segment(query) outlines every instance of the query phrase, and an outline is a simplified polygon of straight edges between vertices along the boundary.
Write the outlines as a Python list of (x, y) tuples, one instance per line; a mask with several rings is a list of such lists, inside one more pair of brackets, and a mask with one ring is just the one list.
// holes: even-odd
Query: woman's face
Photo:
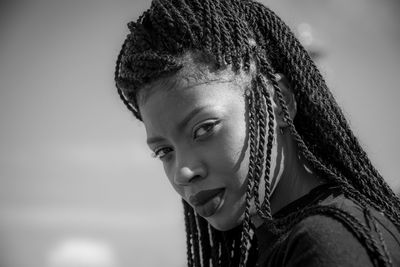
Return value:
[(207, 83), (195, 84), (187, 86), (177, 86), (170, 90), (156, 88), (139, 107), (141, 112), (147, 135), (147, 141), (150, 148), (161, 161), (167, 176), (172, 185), (181, 197), (193, 207), (197, 213), (203, 217), (218, 230), (227, 230), (239, 225), (242, 220), (245, 206), (246, 178), (248, 170), (248, 137), (245, 99), (243, 95), (243, 90), (235, 83), (231, 81), (212, 81)]

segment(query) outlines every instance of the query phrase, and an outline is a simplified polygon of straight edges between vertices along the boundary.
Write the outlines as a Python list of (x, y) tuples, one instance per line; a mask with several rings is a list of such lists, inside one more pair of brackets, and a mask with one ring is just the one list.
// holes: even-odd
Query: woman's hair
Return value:
[[(370, 206), (383, 213), (400, 229), (400, 201), (373, 166), (351, 130), (342, 112), (313, 61), (288, 27), (275, 13), (260, 3), (249, 0), (153, 0), (149, 9), (142, 14), (137, 21), (128, 23), (130, 31), (118, 56), (115, 73), (115, 79), (119, 94), (126, 107), (141, 121), (141, 115), (138, 106), (138, 92), (157, 79), (172, 76), (185, 66), (182, 57), (190, 51), (202, 53), (210, 58), (210, 62), (216, 69), (228, 66), (236, 73), (249, 72), (252, 61), (257, 68), (245, 96), (248, 107), (250, 146), (249, 170), (247, 178), (246, 207), (242, 226), (227, 232), (220, 232), (211, 226), (183, 200), (187, 240), (187, 260), (189, 266), (237, 266), (253, 266), (257, 248), (250, 221), (250, 203), (254, 200), (258, 214), (279, 233), (284, 233), (305, 216), (321, 213), (347, 223), (352, 230), (373, 254), (377, 249), (366, 229), (350, 216), (336, 209), (307, 207), (284, 218), (272, 218), (270, 206), (269, 176), (274, 130), (274, 121), (271, 98), (275, 98), (281, 105), (285, 120), (301, 154), (313, 168), (316, 173), (328, 183), (336, 184), (346, 196), (365, 206)], [(291, 120), (282, 92), (278, 86), (276, 73), (283, 73), (292, 87), (297, 105), (296, 119)], [(258, 200), (258, 187), (263, 170), (265, 179), (265, 199), (261, 204)], [(387, 253), (380, 253), (377, 260), (385, 264), (389, 261)]]

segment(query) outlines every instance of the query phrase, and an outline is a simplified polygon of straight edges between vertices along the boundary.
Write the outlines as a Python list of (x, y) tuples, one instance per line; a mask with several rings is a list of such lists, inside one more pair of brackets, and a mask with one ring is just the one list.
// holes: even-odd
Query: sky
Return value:
[[(63, 263), (75, 267), (74, 258), (87, 259), (86, 266), (105, 266), (184, 266), (185, 256), (183, 218), (179, 199), (164, 176), (160, 162), (152, 158), (146, 145), (144, 128), (124, 107), (116, 93), (113, 78), (116, 57), (128, 31), (126, 25), (149, 6), (150, 1), (26, 1), (1, 2), (0, 8), (0, 111), (0, 267), (56, 267)], [(334, 95), (375, 166), (394, 189), (400, 192), (400, 181), (397, 177), (400, 125), (397, 117), (400, 113), (398, 82), (400, 75), (400, 31), (398, 14), (400, 5), (396, 0), (322, 0), (273, 0), (264, 2), (280, 15), (305, 42), (310, 42), (310, 47), (321, 55), (317, 62), (321, 68)], [(88, 261), (101, 258), (101, 262)]]

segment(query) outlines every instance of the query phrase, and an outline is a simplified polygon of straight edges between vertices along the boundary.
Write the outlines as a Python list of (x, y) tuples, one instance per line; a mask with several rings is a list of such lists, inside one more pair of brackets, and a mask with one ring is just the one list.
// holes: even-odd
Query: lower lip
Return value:
[(212, 198), (205, 203), (201, 205), (195, 206), (195, 209), (198, 214), (203, 217), (209, 217), (215, 214), (219, 208), (222, 204), (223, 197), (225, 190), (222, 190), (222, 191)]

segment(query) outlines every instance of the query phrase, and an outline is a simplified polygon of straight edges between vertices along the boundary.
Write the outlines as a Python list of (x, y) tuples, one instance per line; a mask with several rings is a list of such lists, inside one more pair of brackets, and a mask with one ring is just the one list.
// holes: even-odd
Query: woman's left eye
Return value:
[(201, 138), (207, 136), (213, 132), (215, 127), (218, 123), (218, 121), (209, 121), (202, 124), (194, 130), (193, 137), (194, 139)]

